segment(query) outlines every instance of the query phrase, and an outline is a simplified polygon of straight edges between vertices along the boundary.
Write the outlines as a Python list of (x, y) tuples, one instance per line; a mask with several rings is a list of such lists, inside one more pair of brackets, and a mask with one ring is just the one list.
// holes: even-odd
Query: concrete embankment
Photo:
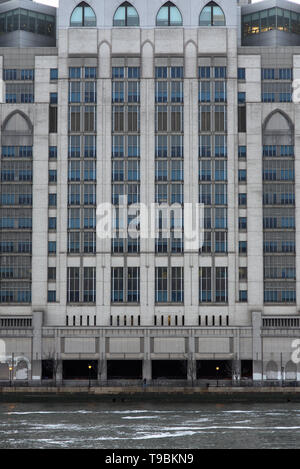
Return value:
[(116, 387), (28, 387), (15, 387), (0, 387), (0, 402), (45, 402), (50, 401), (63, 402), (61, 401), (85, 402), (89, 401), (108, 402), (168, 401), (172, 402), (179, 401), (183, 402), (214, 403), (226, 402), (247, 403), (272, 402), (300, 402), (300, 388), (290, 387), (246, 387), (220, 387), (212, 386), (208, 388), (198, 387), (157, 387), (153, 386), (141, 387), (136, 386)]

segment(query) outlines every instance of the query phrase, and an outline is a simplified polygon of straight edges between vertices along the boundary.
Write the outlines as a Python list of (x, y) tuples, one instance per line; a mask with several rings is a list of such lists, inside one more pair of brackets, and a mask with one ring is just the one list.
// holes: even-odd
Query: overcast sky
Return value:
[[(60, 0), (38, 0), (38, 3), (41, 3), (53, 6), (58, 6), (58, 1)], [(300, 4), (300, 0), (290, 0), (296, 3)], [(252, 0), (252, 3), (256, 3), (257, 2), (262, 0)]]

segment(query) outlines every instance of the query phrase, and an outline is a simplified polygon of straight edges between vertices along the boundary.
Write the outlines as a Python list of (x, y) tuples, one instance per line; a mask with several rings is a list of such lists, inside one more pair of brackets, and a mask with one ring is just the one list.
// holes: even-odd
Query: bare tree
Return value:
[(187, 374), (188, 380), (189, 378), (193, 387), (194, 385), (195, 378), (197, 379), (196, 375), (197, 369), (196, 360), (195, 360), (190, 356), (188, 360), (187, 361)]
[(61, 367), (61, 362), (58, 358), (58, 355), (54, 350), (50, 350), (44, 359), (44, 363), (45, 371), (52, 375), (52, 381), (55, 387), (57, 384), (57, 374)]

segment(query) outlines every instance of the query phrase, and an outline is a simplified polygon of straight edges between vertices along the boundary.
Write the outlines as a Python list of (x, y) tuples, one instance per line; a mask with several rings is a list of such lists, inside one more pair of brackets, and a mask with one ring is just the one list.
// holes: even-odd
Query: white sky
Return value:
[[(58, 6), (58, 1), (60, 0), (37, 0), (38, 3), (41, 3), (53, 6)], [(300, 0), (289, 0), (292, 1), (295, 3), (296, 3), (300, 4)], [(262, 0), (252, 0), (252, 3), (255, 3), (260, 1)]]

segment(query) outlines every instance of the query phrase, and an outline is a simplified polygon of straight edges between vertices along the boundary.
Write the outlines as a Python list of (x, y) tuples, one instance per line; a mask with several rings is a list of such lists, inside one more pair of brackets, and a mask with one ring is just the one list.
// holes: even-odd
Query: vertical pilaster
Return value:
[(150, 343), (151, 339), (149, 335), (149, 333), (145, 328), (144, 333), (144, 349), (143, 370), (143, 380), (150, 381), (152, 378), (151, 357), (151, 350)]
[(48, 104), (41, 104), (35, 103), (35, 109), (33, 151), (33, 166), (32, 205), (32, 308), (43, 308), (47, 302), (47, 271), (48, 249), (48, 117), (49, 113), (48, 108)]
[[(111, 206), (111, 166), (112, 144), (112, 115), (111, 98), (112, 94), (111, 73), (111, 50), (108, 42), (103, 42), (99, 48), (99, 58), (98, 62), (99, 70), (99, 78), (97, 84), (97, 169), (97, 225), (100, 221), (100, 215), (107, 223), (108, 228), (111, 221), (111, 214), (109, 210)], [(97, 325), (109, 325), (110, 305), (110, 280), (111, 258), (111, 239), (108, 231), (107, 237), (100, 237), (98, 230), (96, 233), (96, 277)]]
[[(300, 105), (299, 107), (300, 100), (300, 87), (296, 85), (299, 81), (300, 84), (300, 55), (295, 55), (294, 60), (293, 67), (294, 65), (293, 76), (295, 81), (294, 98), (294, 136), (295, 166), (295, 181), (299, 181), (300, 175)], [(295, 239), (296, 243), (296, 293), (297, 311), (299, 311), (300, 305), (300, 248), (299, 250), (300, 242), (300, 217), (296, 215), (295, 219), (296, 229)], [(300, 188), (299, 183), (295, 183), (295, 207), (300, 207)]]
[[(154, 301), (155, 294), (154, 290), (155, 260), (155, 239), (151, 237), (152, 222), (151, 217), (152, 205), (155, 201), (154, 191), (155, 186), (155, 98), (154, 61), (154, 51), (152, 42), (148, 41), (143, 44), (141, 55), (140, 105), (141, 126), (140, 135), (140, 201), (146, 217), (145, 221), (148, 226), (148, 230), (144, 232), (146, 226), (141, 224), (142, 236), (140, 242), (140, 296), (141, 318), (141, 325), (153, 325)], [(149, 376), (148, 370), (145, 377)], [(151, 369), (150, 371), (150, 380), (151, 378)]]
[(238, 130), (237, 115), (237, 35), (235, 30), (229, 30), (227, 37), (227, 102), (227, 169), (228, 184), (227, 186), (228, 206), (227, 216), (228, 236), (228, 294), (229, 316), (232, 317), (235, 312), (236, 302), (238, 299), (238, 267), (236, 263), (237, 255), (238, 210), (238, 174), (237, 167), (238, 163), (237, 152), (237, 135)]
[(262, 369), (262, 352), (261, 331), (262, 321), (261, 316), (261, 312), (254, 311), (252, 314), (252, 332), (253, 336), (252, 341), (252, 346), (253, 368), (253, 380), (263, 380)]
[(248, 192), (251, 196), (247, 208), (247, 225), (248, 247), (248, 306), (251, 308), (261, 308), (264, 300), (263, 295), (264, 286), (263, 269), (263, 235), (262, 178), (262, 155), (261, 104), (249, 103), (247, 105), (247, 188)]
[(32, 346), (32, 380), (41, 380), (42, 352), (42, 335), (43, 317), (43, 313), (40, 311), (35, 311), (32, 315), (32, 325), (33, 329)]
[[(184, 212), (185, 216), (184, 235), (184, 293), (185, 325), (193, 325), (197, 324), (197, 316), (199, 301), (199, 250), (200, 246), (197, 241), (194, 245), (188, 243), (191, 241), (190, 234), (202, 220), (195, 220), (199, 213), (197, 209), (199, 189), (198, 184), (198, 96), (197, 61), (197, 48), (194, 41), (190, 41), (185, 48), (184, 107)], [(202, 235), (195, 230), (195, 237)], [(191, 214), (192, 218), (186, 216), (187, 213)], [(186, 227), (186, 222), (189, 224), (190, 228)], [(189, 206), (191, 211), (187, 212)]]
[[(68, 61), (67, 57), (61, 57), (58, 62), (58, 74), (59, 78), (58, 85), (58, 123), (59, 135), (57, 149), (58, 155), (57, 168), (58, 180), (57, 187), (57, 281), (57, 300), (60, 304), (61, 308), (65, 313), (61, 316), (66, 316), (67, 292), (67, 255), (68, 233)], [(60, 317), (59, 322), (65, 324), (65, 317)]]

